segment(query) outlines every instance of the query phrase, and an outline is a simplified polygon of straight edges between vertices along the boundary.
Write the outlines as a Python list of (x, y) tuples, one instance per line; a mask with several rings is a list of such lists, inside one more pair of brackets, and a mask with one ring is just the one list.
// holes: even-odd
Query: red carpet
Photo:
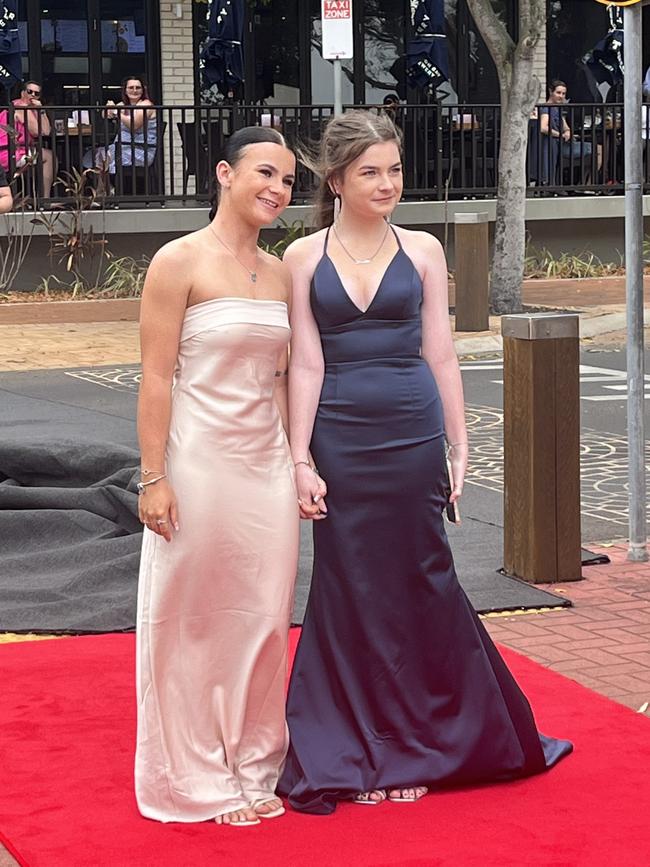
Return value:
[(576, 752), (548, 774), (525, 781), (430, 795), (414, 806), (385, 804), (375, 808), (345, 804), (331, 817), (311, 817), (292, 813), (254, 828), (226, 829), (211, 823), (165, 826), (139, 817), (132, 792), (134, 729), (133, 636), (106, 635), (0, 646), (0, 838), (22, 865), (33, 867), (216, 867), (241, 865), (245, 867), (340, 867), (423, 867), (479, 865), (597, 865), (650, 865), (650, 721), (518, 655), (506, 651), (507, 660), (534, 705), (541, 730), (574, 740)]

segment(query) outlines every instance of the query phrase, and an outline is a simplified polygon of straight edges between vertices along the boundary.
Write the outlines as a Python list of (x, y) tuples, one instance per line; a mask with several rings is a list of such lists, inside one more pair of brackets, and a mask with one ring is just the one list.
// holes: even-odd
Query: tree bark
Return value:
[(501, 112), (498, 181), (494, 249), (490, 283), (490, 299), (492, 311), (499, 314), (519, 312), (522, 308), (522, 287), (525, 253), (526, 159), (529, 117), (539, 95), (540, 84), (533, 72), (534, 50), (545, 24), (545, 0), (519, 0), (519, 42), (515, 44), (495, 12), (490, 0), (467, 0), (470, 11), (496, 65), (500, 82)]

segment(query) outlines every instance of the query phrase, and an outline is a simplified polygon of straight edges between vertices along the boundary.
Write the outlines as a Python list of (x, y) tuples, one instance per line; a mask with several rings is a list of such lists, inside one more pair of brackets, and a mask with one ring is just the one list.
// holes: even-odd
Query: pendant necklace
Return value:
[[(237, 255), (217, 234), (213, 228), (213, 224), (210, 222), (210, 228), (214, 236), (217, 240), (239, 263), (246, 271), (249, 275), (251, 283), (257, 283), (257, 272), (248, 268)], [(258, 255), (256, 251), (256, 260)]]
[(368, 258), (364, 258), (358, 259), (352, 255), (342, 241), (337, 231), (335, 223), (332, 227), (335, 235), (340, 245), (349, 258), (357, 265), (363, 265), (371, 263), (381, 250), (388, 234), (390, 226), (386, 222), (386, 229), (379, 245), (374, 254)]

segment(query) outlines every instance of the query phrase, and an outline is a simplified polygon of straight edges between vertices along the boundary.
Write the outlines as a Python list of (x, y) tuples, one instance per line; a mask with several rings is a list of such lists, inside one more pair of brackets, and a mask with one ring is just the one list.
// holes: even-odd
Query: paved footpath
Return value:
[(534, 614), (489, 616), (483, 620), (493, 639), (566, 676), (602, 694), (635, 710), (650, 702), (650, 563), (631, 563), (627, 561), (627, 544), (620, 541), (611, 545), (590, 545), (589, 550), (608, 554), (611, 564), (583, 567), (584, 581), (549, 585), (537, 585), (542, 589), (564, 594), (573, 602), (574, 608), (548, 611)]

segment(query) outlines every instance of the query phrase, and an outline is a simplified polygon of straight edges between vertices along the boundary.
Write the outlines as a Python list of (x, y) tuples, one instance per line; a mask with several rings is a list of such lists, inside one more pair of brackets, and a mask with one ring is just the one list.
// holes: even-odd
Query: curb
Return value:
[[(585, 310), (576, 311), (580, 317), (580, 339), (593, 337), (626, 329), (626, 312), (620, 312), (590, 315)], [(458, 355), (464, 355), (499, 352), (504, 348), (501, 334), (483, 333), (474, 337), (454, 336), (454, 345)], [(650, 327), (650, 307), (644, 307), (644, 326)]]
[(116, 299), (12, 303), (0, 305), (0, 325), (29, 324), (85, 323), (98, 322), (137, 321), (139, 317), (140, 298), (120, 298)]

